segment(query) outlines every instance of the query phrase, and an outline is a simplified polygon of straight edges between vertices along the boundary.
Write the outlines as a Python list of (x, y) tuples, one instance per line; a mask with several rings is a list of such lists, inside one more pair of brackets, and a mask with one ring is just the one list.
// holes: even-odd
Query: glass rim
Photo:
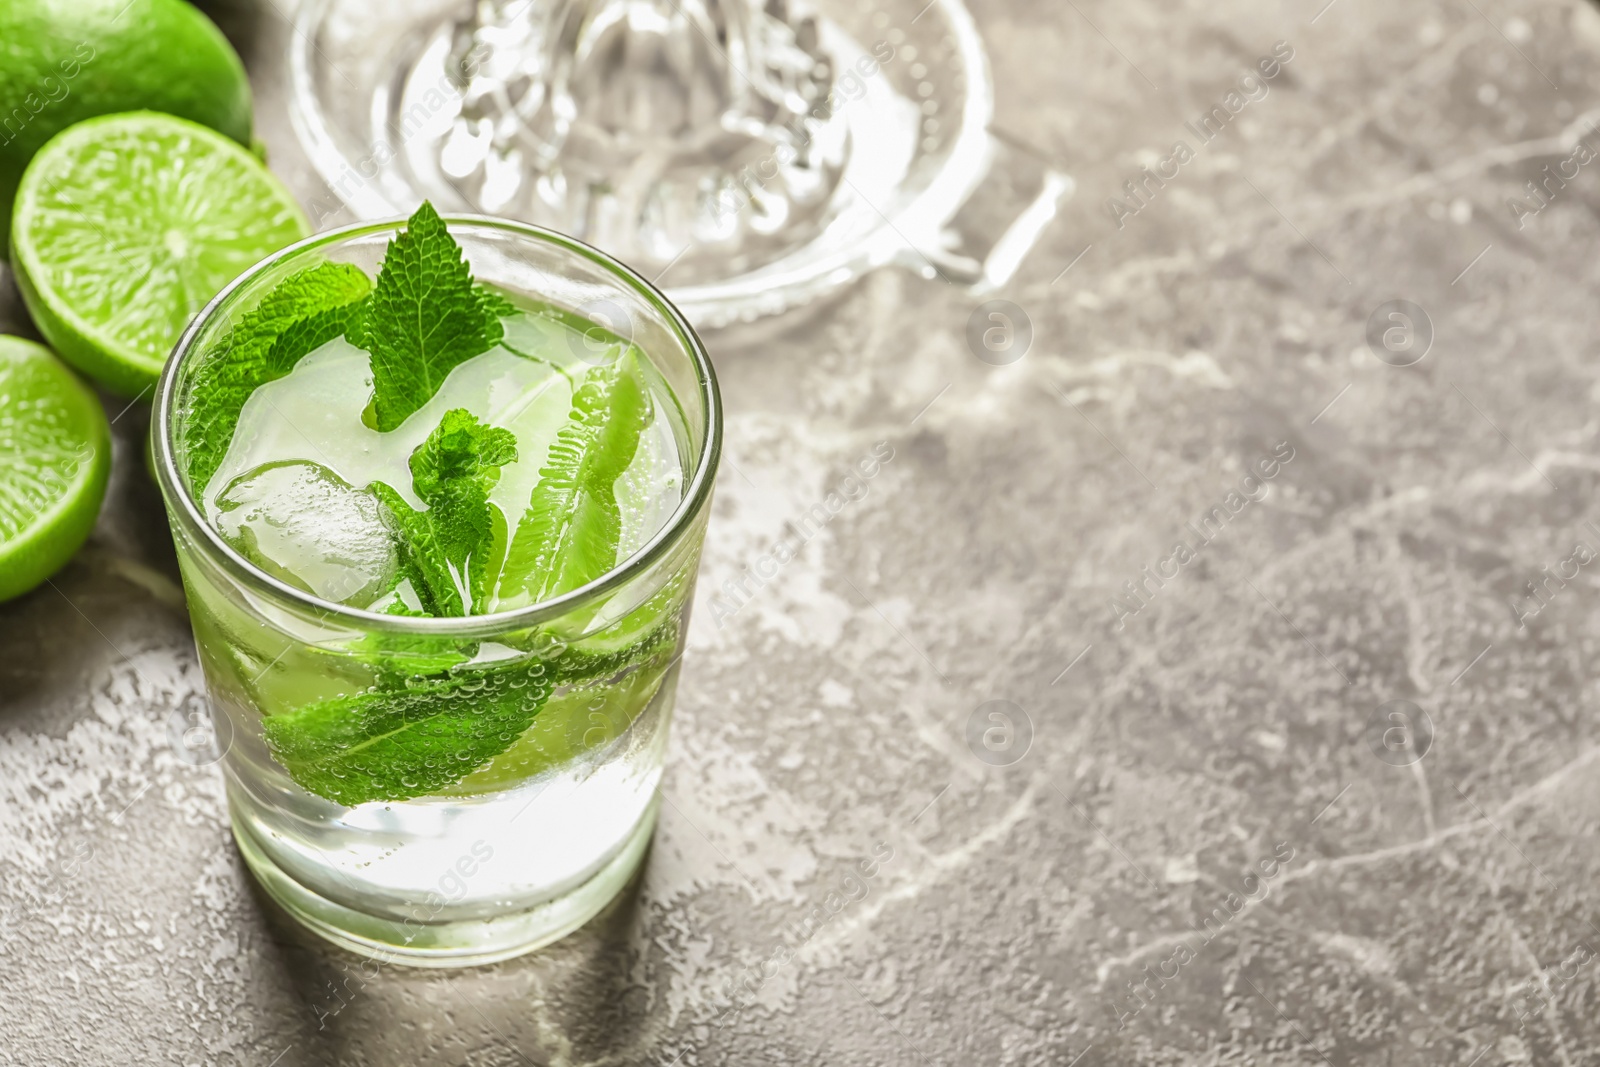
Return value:
[(350, 225), (309, 236), (260, 260), (226, 285), (186, 326), (163, 369), (155, 396), (152, 428), (155, 474), (170, 515), (208, 551), (229, 576), (256, 591), (310, 610), (325, 622), (339, 621), (364, 630), (452, 637), (486, 636), (551, 620), (611, 591), (657, 562), (707, 503), (720, 457), (723, 427), (720, 393), (714, 368), (702, 340), (679, 309), (654, 284), (627, 265), (585, 242), (538, 225), (477, 214), (452, 214), (441, 217), (452, 231), (458, 226), (496, 230), (557, 247), (595, 263), (640, 296), (672, 327), (694, 365), (705, 409), (701, 428), (705, 441), (683, 497), (666, 522), (643, 546), (598, 578), (562, 595), (510, 611), (455, 617), (387, 615), (326, 600), (272, 576), (251, 563), (225, 541), (205, 517), (178, 470), (172, 440), (179, 366), (192, 354), (201, 332), (240, 290), (283, 261), (300, 254), (355, 238), (396, 231), (408, 221), (405, 216)]

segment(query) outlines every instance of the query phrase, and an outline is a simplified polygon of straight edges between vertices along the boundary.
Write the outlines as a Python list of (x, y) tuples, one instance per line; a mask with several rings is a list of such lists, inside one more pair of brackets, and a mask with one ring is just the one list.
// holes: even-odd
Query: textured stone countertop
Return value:
[[(228, 834), (218, 770), (186, 764), (174, 742), (201, 684), (160, 505), (137, 460), (148, 413), (136, 406), (117, 417), (117, 475), (93, 542), (51, 585), (0, 609), (0, 1064), (701, 1065), (1578, 1064), (1600, 1062), (1600, 732), (1596, 728), (1600, 352), (1600, 168), (1577, 142), (1600, 114), (1600, 14), (1579, 0), (1212, 0), (982, 0), (974, 11), (995, 58), (1000, 126), (1077, 177), (1080, 192), (1003, 293), (1032, 320), (1032, 348), (1007, 367), (981, 363), (964, 338), (977, 301), (962, 290), (886, 269), (818, 309), (707, 337), (723, 379), (729, 433), (654, 848), (636, 885), (589, 927), (548, 950), (502, 965), (453, 973), (365, 967), (303, 934), (254, 891)], [(211, 6), (248, 55), (275, 164), (307, 202), (321, 192), (289, 129), (283, 90), (287, 24), (275, 0)], [(848, 509), (719, 629), (707, 601), (882, 440), (895, 454)], [(1237, 91), (1237, 115), (1209, 141), (1188, 126)], [(815, 907), (829, 918), (781, 965), (769, 963)], [(841, 905), (848, 870), (877, 850), (878, 874)], [(1134, 200), (1122, 188), (1146, 166), (1171, 177)], [(1277, 78), (1239, 84), (1281, 42)], [(27, 329), (7, 278), (0, 325)], [(1384, 304), (1412, 300), (1410, 337)], [(991, 711), (1010, 709), (1011, 746)]]

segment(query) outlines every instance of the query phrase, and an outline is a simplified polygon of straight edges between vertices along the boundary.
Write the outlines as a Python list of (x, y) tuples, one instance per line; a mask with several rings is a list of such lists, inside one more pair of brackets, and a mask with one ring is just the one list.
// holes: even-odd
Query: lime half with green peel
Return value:
[(19, 338), (0, 335), (0, 455), (6, 458), (0, 465), (0, 602), (27, 592), (55, 573), (81, 546), (94, 526), (106, 489), (111, 457), (110, 430), (97, 396), (45, 348)]
[(133, 397), (151, 388), (185, 326), (223, 287), (260, 259), (309, 234), (310, 226), (289, 192), (243, 147), (209, 129), (175, 117), (148, 111), (89, 119), (62, 132), (35, 155), (20, 183), (11, 235), (13, 265), (25, 301), (39, 329), (63, 358), (116, 392)]

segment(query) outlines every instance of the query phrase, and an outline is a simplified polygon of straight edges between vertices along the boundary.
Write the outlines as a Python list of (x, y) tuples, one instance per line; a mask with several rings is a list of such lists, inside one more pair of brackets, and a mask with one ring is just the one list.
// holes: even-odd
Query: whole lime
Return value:
[(14, 197), (21, 174), (36, 151), (60, 131), (81, 120), (105, 114), (145, 109), (166, 112), (205, 125), (243, 144), (250, 144), (252, 115), (250, 88), (241, 60), (215, 25), (185, 0), (0, 0), (0, 240), (9, 230)]

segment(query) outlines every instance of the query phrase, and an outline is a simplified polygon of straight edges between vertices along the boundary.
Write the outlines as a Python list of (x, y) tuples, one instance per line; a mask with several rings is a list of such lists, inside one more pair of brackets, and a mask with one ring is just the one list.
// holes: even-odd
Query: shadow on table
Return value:
[(16, 284), (14, 275), (7, 264), (0, 263), (0, 333), (20, 336), (37, 341), (42, 340), (33, 325)]
[[(268, 20), (284, 20), (284, 9), (275, 10), (268, 0), (195, 0), (195, 6), (216, 23), (241, 57), (248, 69), (253, 69), (264, 59), (275, 58), (258, 54), (258, 49), (271, 37), (263, 31)], [(291, 9), (296, 5), (290, 4), (286, 8)]]
[(643, 953), (640, 942), (642, 885), (650, 864), (650, 855), (611, 904), (580, 930), (552, 946), (494, 965), (442, 970), (381, 963), (332, 945), (306, 929), (260, 888), (240, 859), (236, 867), (264, 916), (270, 945), (260, 946), (264, 965), (277, 968), (272, 983), (287, 987), (305, 1011), (293, 1027), (293, 1046), (276, 1067), (327, 1063), (512, 1065), (589, 1060), (614, 1050), (636, 1049), (645, 1036), (649, 1000), (632, 976), (633, 962)]

